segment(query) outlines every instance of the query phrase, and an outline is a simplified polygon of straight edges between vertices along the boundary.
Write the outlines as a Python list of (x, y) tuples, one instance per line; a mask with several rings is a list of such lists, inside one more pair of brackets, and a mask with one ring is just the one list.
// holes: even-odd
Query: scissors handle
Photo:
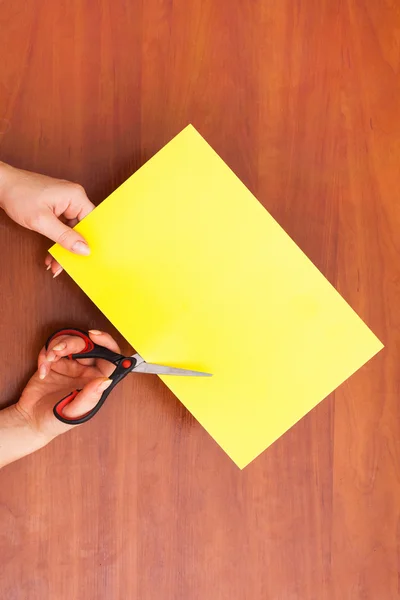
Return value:
[(63, 328), (53, 333), (47, 340), (45, 344), (46, 351), (47, 350), (51, 342), (58, 337), (67, 335), (70, 336), (75, 336), (81, 338), (85, 343), (85, 347), (80, 352), (69, 355), (67, 358), (71, 359), (86, 358), (92, 358), (103, 359), (117, 365), (119, 361), (125, 358), (123, 355), (116, 353), (102, 346), (96, 344), (89, 338), (89, 333), (77, 328)]
[(58, 420), (69, 425), (75, 425), (84, 423), (91, 419), (98, 411), (102, 406), (112, 390), (127, 374), (131, 372), (136, 363), (135, 357), (126, 357), (120, 354), (115, 353), (108, 349), (94, 343), (90, 338), (88, 333), (79, 329), (71, 328), (65, 328), (57, 331), (50, 336), (46, 342), (45, 346), (47, 350), (49, 345), (55, 338), (66, 335), (77, 336), (85, 341), (85, 348), (78, 353), (72, 354), (65, 358), (69, 359), (88, 358), (94, 358), (106, 360), (117, 366), (115, 370), (109, 378), (112, 382), (108, 388), (103, 392), (101, 397), (95, 407), (85, 414), (78, 418), (68, 418), (63, 414), (63, 410), (78, 394), (81, 390), (76, 389), (56, 403), (53, 409), (53, 413)]

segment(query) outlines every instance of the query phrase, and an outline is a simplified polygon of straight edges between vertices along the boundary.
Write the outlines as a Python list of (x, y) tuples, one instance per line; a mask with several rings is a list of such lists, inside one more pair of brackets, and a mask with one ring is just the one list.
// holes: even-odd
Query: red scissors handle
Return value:
[(103, 404), (112, 390), (127, 374), (131, 372), (136, 363), (135, 358), (121, 355), (94, 343), (90, 338), (88, 333), (82, 330), (73, 328), (65, 328), (57, 331), (50, 336), (46, 342), (45, 346), (47, 350), (50, 343), (58, 337), (67, 335), (80, 337), (85, 343), (85, 348), (78, 353), (72, 354), (65, 358), (71, 359), (88, 358), (105, 359), (117, 367), (110, 377), (112, 382), (108, 388), (104, 391), (99, 401), (94, 408), (87, 413), (78, 418), (68, 418), (63, 414), (63, 410), (78, 394), (82, 390), (75, 390), (63, 398), (54, 406), (53, 411), (56, 418), (62, 422), (67, 424), (74, 425), (80, 424), (88, 421), (96, 414)]

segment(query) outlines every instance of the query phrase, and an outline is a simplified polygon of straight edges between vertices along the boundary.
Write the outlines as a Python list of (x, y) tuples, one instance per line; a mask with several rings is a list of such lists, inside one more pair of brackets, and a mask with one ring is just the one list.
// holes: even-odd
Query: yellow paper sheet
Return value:
[(52, 247), (52, 254), (146, 361), (214, 373), (213, 379), (163, 377), (168, 386), (239, 467), (243, 468), (383, 347), (381, 343), (283, 230), (192, 126), (188, 126), (76, 227), (88, 241), (92, 251), (90, 257), (81, 257), (68, 253), (58, 246)]

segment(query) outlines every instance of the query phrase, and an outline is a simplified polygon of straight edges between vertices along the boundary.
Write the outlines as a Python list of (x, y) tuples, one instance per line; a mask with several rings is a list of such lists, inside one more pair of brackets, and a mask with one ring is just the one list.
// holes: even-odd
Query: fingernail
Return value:
[(53, 279), (57, 277), (62, 271), (63, 270), (62, 267), (59, 267), (55, 273), (53, 275)]
[(56, 356), (53, 351), (50, 351), (46, 356), (46, 360), (49, 362), (53, 362), (55, 360)]
[(99, 330), (89, 330), (89, 333), (93, 335), (100, 335), (103, 333)]
[(71, 250), (75, 253), (80, 255), (84, 255), (86, 256), (90, 254), (90, 249), (88, 245), (84, 242), (82, 241), (78, 241), (72, 246)]
[(49, 271), (51, 268), (51, 264), (49, 264), (48, 266), (47, 264), (46, 271)]
[(53, 351), (60, 351), (66, 348), (67, 346), (68, 345), (64, 342), (62, 342), (58, 344), (53, 348)]
[(109, 379), (105, 379), (98, 385), (97, 390), (98, 392), (102, 392), (106, 390), (110, 385), (112, 382), (113, 381)]
[(46, 377), (47, 372), (46, 365), (44, 364), (42, 364), (39, 369), (39, 379), (42, 380)]

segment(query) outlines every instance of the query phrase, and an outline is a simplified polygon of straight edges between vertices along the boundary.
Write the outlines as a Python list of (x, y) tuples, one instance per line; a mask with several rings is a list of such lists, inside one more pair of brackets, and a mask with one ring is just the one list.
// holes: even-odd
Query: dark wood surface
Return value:
[[(0, 2), (0, 159), (24, 168), (81, 182), (94, 202), (99, 202), (191, 121), (387, 346), (384, 350), (241, 473), (159, 380), (137, 376), (127, 379), (94, 421), (60, 438), (45, 449), (0, 471), (0, 597), (5, 600), (390, 600), (399, 599), (400, 533), (400, 200), (400, 9), (397, 0), (317, 0), (269, 2), (265, 0), (40, 0), (4, 0)], [(42, 341), (53, 328), (67, 324), (110, 329), (106, 320), (65, 274), (53, 282), (41, 264), (48, 243), (0, 216), (0, 354), (1, 406), (15, 400), (33, 368)]]

